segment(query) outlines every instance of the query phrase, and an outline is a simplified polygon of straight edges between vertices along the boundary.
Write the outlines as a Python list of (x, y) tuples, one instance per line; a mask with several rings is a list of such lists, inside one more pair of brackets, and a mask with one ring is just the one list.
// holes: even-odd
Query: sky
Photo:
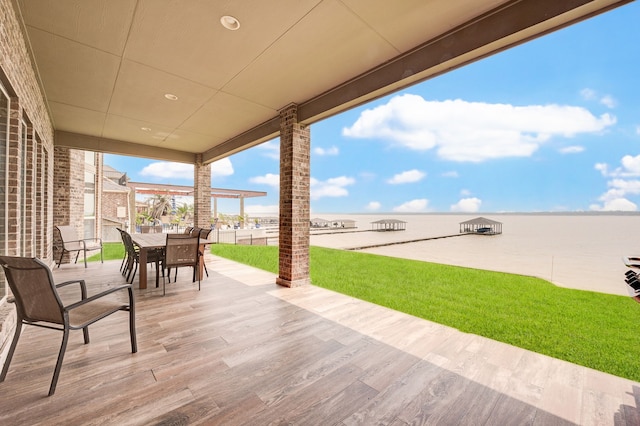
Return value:
[[(311, 213), (392, 213), (640, 211), (640, 2), (634, 2), (616, 9), (311, 125)], [(266, 191), (268, 196), (245, 199), (245, 211), (251, 215), (277, 215), (279, 190), (279, 139), (275, 139), (212, 164), (212, 187)], [(105, 154), (105, 164), (127, 173), (132, 181), (193, 185), (193, 166)], [(219, 213), (239, 214), (239, 201), (218, 200)]]

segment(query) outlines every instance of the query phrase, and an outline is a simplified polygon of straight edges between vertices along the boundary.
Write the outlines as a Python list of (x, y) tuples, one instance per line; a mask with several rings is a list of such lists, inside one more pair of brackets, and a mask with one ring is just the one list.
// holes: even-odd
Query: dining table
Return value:
[[(139, 271), (138, 275), (139, 279), (139, 289), (147, 289), (147, 259), (149, 251), (157, 249), (161, 249), (166, 247), (166, 233), (135, 233), (130, 235), (134, 244), (139, 247)], [(199, 275), (201, 278), (204, 270), (204, 262), (199, 262)], [(202, 248), (212, 242), (208, 240), (201, 240), (200, 244)]]

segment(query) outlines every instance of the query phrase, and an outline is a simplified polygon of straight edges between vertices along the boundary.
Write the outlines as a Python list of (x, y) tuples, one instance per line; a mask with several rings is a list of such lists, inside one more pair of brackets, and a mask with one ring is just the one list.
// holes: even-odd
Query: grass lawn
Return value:
[[(486, 337), (636, 381), (640, 381), (640, 334), (637, 329), (640, 322), (640, 306), (629, 297), (562, 288), (538, 278), (457, 267), (348, 251), (310, 247), (310, 273), (313, 284), (471, 333)], [(214, 254), (275, 273), (278, 269), (278, 248), (274, 246), (243, 246), (216, 244), (211, 246)]]

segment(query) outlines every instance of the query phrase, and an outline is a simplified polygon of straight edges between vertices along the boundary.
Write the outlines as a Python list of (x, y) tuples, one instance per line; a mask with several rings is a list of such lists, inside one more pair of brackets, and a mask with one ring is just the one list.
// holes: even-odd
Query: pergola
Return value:
[(278, 283), (289, 287), (309, 282), (310, 134), (308, 126), (320, 120), (624, 4), (630, 0), (449, 0), (388, 2), (383, 0), (319, 0), (259, 2), (185, 2), (158, 0), (76, 1), (1, 0), (4, 8), (16, 17), (6, 28), (21, 30), (29, 57), (8, 61), (9, 66), (27, 69), (35, 79), (16, 85), (18, 98), (39, 99), (28, 91), (39, 90), (46, 105), (29, 110), (35, 129), (44, 135), (51, 134), (55, 147), (143, 157), (194, 164), (195, 221), (204, 223), (210, 213), (210, 163), (280, 136), (280, 269)]
[[(127, 182), (127, 186), (132, 189), (135, 198), (135, 194), (165, 195), (168, 196), (194, 196), (195, 191), (193, 186), (176, 185), (133, 182)], [(244, 199), (247, 198), (267, 196), (266, 192), (261, 191), (215, 188), (210, 188), (211, 197), (214, 201), (214, 206), (213, 211), (214, 217), (217, 217), (217, 198), (239, 199), (240, 205), (240, 217), (244, 217)]]

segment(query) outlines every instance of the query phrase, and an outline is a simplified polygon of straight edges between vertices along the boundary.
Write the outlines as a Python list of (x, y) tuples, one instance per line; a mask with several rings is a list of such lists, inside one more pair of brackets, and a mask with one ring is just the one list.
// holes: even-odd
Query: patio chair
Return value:
[(126, 244), (124, 232), (125, 233), (127, 232), (120, 228), (115, 228), (119, 231), (124, 248), (124, 252), (123, 259), (121, 265), (120, 270), (123, 276), (127, 274), (128, 268), (127, 270), (128, 262), (128, 252), (126, 249)]
[[(171, 268), (176, 268), (174, 279), (174, 283), (177, 278), (177, 268), (187, 266), (194, 268), (193, 279), (195, 283), (196, 274), (199, 264), (199, 236), (193, 236), (185, 234), (167, 234), (164, 258), (164, 265), (168, 270), (167, 276), (170, 283), (170, 278)], [(166, 295), (164, 275), (163, 276), (163, 295)], [(198, 278), (198, 287), (200, 291), (200, 274), (197, 274)]]
[[(207, 277), (208, 277), (208, 272), (204, 258), (206, 247), (205, 245), (201, 243), (199, 249), (200, 261), (202, 264)], [(199, 238), (201, 242), (205, 240), (208, 240), (210, 234), (212, 230), (211, 228), (205, 229), (207, 228), (201, 228), (199, 234)]]
[[(123, 237), (128, 259), (126, 271), (128, 271), (126, 279), (128, 283), (133, 283), (140, 261), (140, 255), (139, 250), (134, 244), (130, 234), (125, 231), (122, 232)], [(156, 267), (156, 288), (159, 287), (159, 276), (160, 266), (163, 261), (163, 251), (160, 249), (156, 250), (152, 250), (147, 253), (147, 263), (155, 263)], [(164, 278), (164, 267), (162, 267), (162, 273)], [(147, 264), (142, 267), (147, 267)]]
[[(41, 261), (35, 258), (0, 256), (0, 264), (4, 271), (13, 296), (10, 300), (16, 304), (17, 322), (15, 333), (0, 377), (0, 382), (4, 381), (21, 333), (22, 325), (32, 325), (62, 331), (63, 337), (48, 395), (54, 395), (68, 340), (69, 330), (83, 330), (85, 344), (89, 343), (89, 325), (118, 311), (129, 311), (129, 329), (132, 353), (137, 353), (137, 344), (135, 328), (135, 303), (131, 285), (118, 285), (88, 298), (85, 280), (68, 281), (55, 285), (50, 269)], [(81, 300), (64, 306), (58, 293), (57, 288), (76, 283), (80, 286)], [(115, 300), (106, 296), (126, 289), (128, 293), (128, 301)]]
[(74, 264), (77, 262), (80, 252), (83, 252), (84, 258), (84, 266), (87, 267), (87, 252), (99, 250), (100, 252), (101, 261), (103, 264), (103, 253), (102, 240), (98, 238), (78, 239), (76, 228), (72, 226), (56, 226), (55, 229), (57, 230), (61, 243), (61, 254), (58, 263), (58, 268), (60, 267), (64, 254), (67, 253), (77, 252)]

